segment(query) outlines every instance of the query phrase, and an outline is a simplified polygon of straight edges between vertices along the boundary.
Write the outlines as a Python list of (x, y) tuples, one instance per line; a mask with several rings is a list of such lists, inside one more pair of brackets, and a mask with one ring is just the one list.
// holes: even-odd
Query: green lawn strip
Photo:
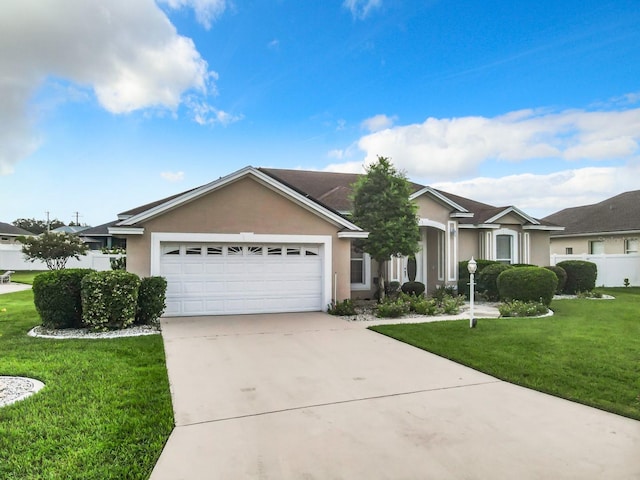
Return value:
[(15, 283), (19, 283), (32, 284), (35, 276), (47, 270), (42, 271), (17, 271), (11, 275), (11, 281)]
[(605, 293), (616, 296), (616, 300), (595, 300), (583, 299), (554, 301), (551, 306), (555, 313), (554, 317), (480, 319), (476, 329), (469, 329), (467, 320), (416, 324), (389, 325), (370, 327), (375, 331), (452, 360), (506, 381), (636, 419), (640, 421), (640, 288), (621, 289), (601, 289)]
[(45, 383), (45, 389), (22, 401), (0, 408), (0, 479), (147, 479), (173, 427), (173, 416), (162, 342), (160, 335), (98, 340), (59, 340), (26, 337), (27, 330), (40, 323), (33, 305), (32, 291), (0, 295), (0, 375), (14, 375), (35, 378)]

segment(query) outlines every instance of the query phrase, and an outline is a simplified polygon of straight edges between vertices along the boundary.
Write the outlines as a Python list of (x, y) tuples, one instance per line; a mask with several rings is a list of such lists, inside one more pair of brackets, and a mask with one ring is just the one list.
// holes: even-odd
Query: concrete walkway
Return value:
[(32, 288), (32, 286), (28, 284), (14, 283), (4, 283), (0, 285), (0, 294), (12, 293), (19, 291), (27, 290)]
[(365, 322), (348, 322), (322, 313), (162, 319), (162, 324), (176, 425), (150, 479), (496, 479), (640, 479), (640, 422), (518, 387), (367, 330)]

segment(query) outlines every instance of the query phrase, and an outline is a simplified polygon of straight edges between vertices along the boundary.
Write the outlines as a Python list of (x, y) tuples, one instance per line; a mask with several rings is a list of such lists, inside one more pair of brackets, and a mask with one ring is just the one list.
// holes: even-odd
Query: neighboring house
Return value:
[[(142, 276), (161, 275), (168, 280), (166, 315), (201, 315), (324, 310), (332, 300), (372, 297), (377, 281), (373, 274), (378, 270), (367, 254), (356, 252), (353, 241), (369, 234), (348, 219), (351, 186), (359, 176), (348, 174), (247, 167), (201, 187), (121, 213), (118, 222), (108, 230), (110, 234), (127, 239), (127, 269)], [(415, 256), (416, 276), (431, 292), (437, 285), (456, 284), (458, 277), (458, 262), (472, 257), (497, 260), (509, 263), (528, 263), (547, 265), (549, 261), (549, 233), (562, 228), (533, 218), (514, 207), (495, 207), (413, 183), (412, 199), (417, 204), (421, 235), (420, 250)], [(388, 261), (388, 280), (407, 281), (407, 258)]]
[(94, 227), (90, 227), (82, 230), (77, 233), (84, 243), (88, 245), (91, 250), (100, 250), (104, 248), (110, 249), (115, 248), (119, 248), (126, 249), (126, 240), (122, 238), (114, 238), (112, 234), (109, 233), (109, 228), (115, 225), (119, 221), (117, 220)]
[(56, 233), (60, 233), (77, 234), (90, 228), (92, 227), (86, 226), (67, 226), (65, 225), (51, 230), (51, 232)]
[(552, 255), (613, 254), (639, 254), (640, 224), (640, 190), (623, 193), (595, 204), (570, 208), (565, 209), (545, 217), (545, 221), (565, 226), (565, 230), (551, 233), (551, 247), (550, 251)]
[(0, 222), (0, 244), (17, 244), (16, 238), (22, 236), (32, 236), (33, 233), (8, 223)]

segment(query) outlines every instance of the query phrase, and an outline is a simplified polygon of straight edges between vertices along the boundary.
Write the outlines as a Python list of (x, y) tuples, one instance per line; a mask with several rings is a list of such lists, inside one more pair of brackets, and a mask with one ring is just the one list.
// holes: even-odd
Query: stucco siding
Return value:
[(415, 199), (415, 202), (418, 207), (418, 216), (421, 218), (426, 218), (433, 221), (439, 222), (446, 225), (451, 211), (451, 207), (447, 207), (435, 200), (429, 194), (425, 194)]
[(551, 254), (562, 255), (566, 255), (566, 248), (573, 248), (572, 254), (577, 255), (590, 254), (590, 241), (602, 241), (604, 244), (604, 254), (624, 254), (626, 240), (636, 239), (640, 239), (640, 234), (626, 234), (602, 235), (571, 237), (555, 237), (550, 239), (550, 248)]
[(332, 285), (332, 293), (337, 290), (338, 300), (350, 297), (350, 240), (337, 238), (338, 227), (252, 178), (243, 178), (237, 181), (138, 225), (144, 228), (144, 235), (131, 235), (127, 237), (128, 260), (127, 270), (146, 277), (150, 272), (151, 232), (176, 233), (201, 233), (234, 234), (249, 232), (256, 234), (301, 235), (324, 235), (332, 237), (332, 271), (324, 273), (333, 279), (336, 273), (338, 281), (337, 289)]
[(550, 263), (550, 258), (549, 253), (550, 249), (549, 232), (543, 231), (527, 231), (530, 235), (530, 256), (529, 263), (540, 266), (548, 266)]

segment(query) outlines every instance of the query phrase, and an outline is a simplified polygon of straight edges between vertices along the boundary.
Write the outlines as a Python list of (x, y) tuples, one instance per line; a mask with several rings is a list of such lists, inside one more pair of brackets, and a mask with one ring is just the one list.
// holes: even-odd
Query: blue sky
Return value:
[(56, 217), (68, 223), (78, 211), (82, 222), (95, 225), (115, 219), (118, 212), (212, 181), (247, 165), (357, 172), (378, 155), (389, 156), (412, 180), (495, 205), (514, 205), (539, 218), (562, 208), (596, 202), (624, 191), (640, 189), (640, 9), (637, 1), (552, 1), (522, 2), (343, 0), (316, 2), (295, 0), (152, 0), (89, 2), (82, 0), (6, 0), (0, 18), (0, 219), (8, 223), (20, 217)]

